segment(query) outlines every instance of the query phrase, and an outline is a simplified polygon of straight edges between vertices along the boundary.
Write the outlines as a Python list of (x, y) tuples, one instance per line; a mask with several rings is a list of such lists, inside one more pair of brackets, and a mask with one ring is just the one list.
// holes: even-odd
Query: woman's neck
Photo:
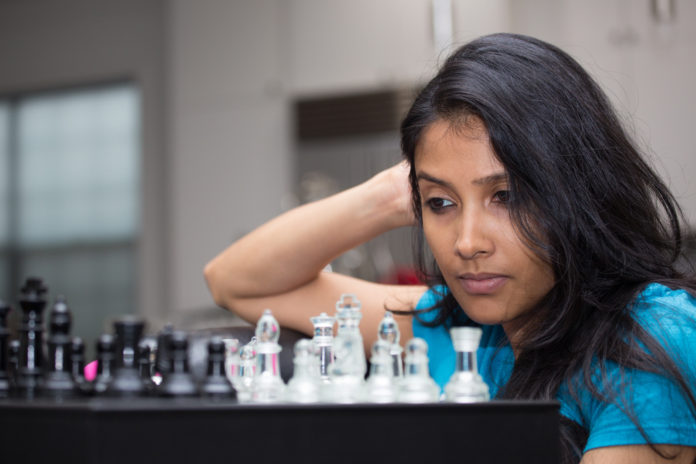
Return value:
[(531, 318), (518, 318), (501, 324), (502, 327), (507, 337), (513, 352), (515, 359), (517, 359), (521, 351), (521, 347), (526, 337), (530, 330), (529, 329), (533, 326)]

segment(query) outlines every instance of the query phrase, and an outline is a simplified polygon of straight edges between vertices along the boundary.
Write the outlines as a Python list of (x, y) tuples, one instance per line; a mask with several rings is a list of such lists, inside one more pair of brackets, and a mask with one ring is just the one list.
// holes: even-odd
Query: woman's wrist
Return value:
[(383, 215), (385, 221), (385, 229), (392, 229), (415, 224), (415, 218), (413, 213), (410, 186), (408, 182), (408, 166), (405, 162), (400, 164), (379, 173), (364, 183), (369, 192), (369, 203), (375, 214)]

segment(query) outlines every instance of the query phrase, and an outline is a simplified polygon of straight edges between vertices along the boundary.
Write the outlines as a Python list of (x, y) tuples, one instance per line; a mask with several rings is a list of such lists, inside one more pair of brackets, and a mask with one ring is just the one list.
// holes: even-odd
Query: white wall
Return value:
[(204, 282), (202, 272), (205, 263), (235, 239), (281, 211), (281, 198), (290, 190), (291, 160), (287, 99), (282, 90), (283, 74), (280, 55), (282, 42), (279, 31), (282, 2), (277, 0), (256, 0), (247, 2), (174, 0), (170, 4), (168, 38), (170, 49), (168, 68), (169, 82), (169, 157), (171, 178), (169, 196), (171, 204), (169, 253), (171, 308), (180, 317), (213, 304)]
[[(413, 84), (429, 80), (435, 73), (439, 64), (447, 56), (434, 42), (433, 0), (287, 0), (284, 4), (285, 16), (284, 59), (289, 70), (287, 88), (290, 94), (299, 95), (346, 91)], [(508, 29), (508, 0), (451, 0), (452, 44), (462, 43), (483, 34)]]
[(654, 165), (666, 180), (683, 208), (690, 224), (696, 227), (696, 148), (691, 135), (696, 128), (696, 56), (696, 1), (676, 0), (676, 17), (673, 23), (659, 24), (651, 15), (650, 2), (638, 2), (630, 0), (584, 0), (580, 2), (572, 0), (526, 0), (522, 2), (511, 2), (512, 29), (516, 32), (534, 35), (554, 43), (570, 53), (590, 71), (607, 92), (633, 132), (636, 139), (652, 159)]
[(290, 92), (298, 94), (322, 93), (396, 85), (427, 79), (435, 68), (434, 56), (430, 28), (430, 0), (355, 0), (351, 1), (337, 0), (289, 0), (287, 8), (288, 34), (286, 48), (288, 59)]

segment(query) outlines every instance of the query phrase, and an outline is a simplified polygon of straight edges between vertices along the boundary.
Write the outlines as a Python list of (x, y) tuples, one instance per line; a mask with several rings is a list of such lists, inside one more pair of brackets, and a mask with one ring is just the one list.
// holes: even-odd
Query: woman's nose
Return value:
[(487, 230), (486, 218), (482, 214), (475, 211), (470, 211), (463, 214), (458, 226), (457, 237), (455, 243), (455, 253), (464, 259), (470, 259), (490, 255), (494, 250), (494, 244), (490, 235)]

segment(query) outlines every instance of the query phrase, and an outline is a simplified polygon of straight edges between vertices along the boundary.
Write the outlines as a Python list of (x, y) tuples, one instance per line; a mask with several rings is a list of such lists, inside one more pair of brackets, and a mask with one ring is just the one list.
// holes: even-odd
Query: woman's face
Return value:
[(426, 239), (450, 290), (462, 308), (471, 319), (482, 324), (501, 324), (511, 341), (528, 319), (530, 310), (553, 287), (554, 279), (552, 268), (531, 251), (519, 238), (507, 210), (508, 187), (505, 170), (494, 154), (484, 125), (476, 118), (469, 118), (465, 124), (456, 129), (448, 122), (439, 120), (430, 125), (424, 132), (416, 150), (414, 163), (421, 199), (423, 226)]

